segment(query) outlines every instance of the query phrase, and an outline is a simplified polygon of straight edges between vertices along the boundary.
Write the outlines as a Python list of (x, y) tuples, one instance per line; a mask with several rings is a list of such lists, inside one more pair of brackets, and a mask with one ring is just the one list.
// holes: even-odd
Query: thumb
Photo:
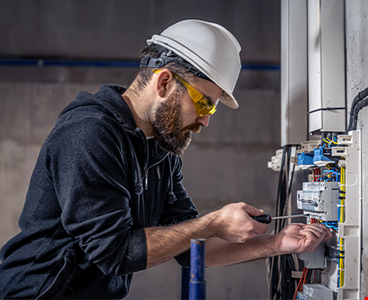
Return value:
[(263, 214), (265, 212), (261, 209), (259, 209), (254, 207), (250, 205), (246, 205), (244, 209), (249, 215), (254, 216), (259, 216)]

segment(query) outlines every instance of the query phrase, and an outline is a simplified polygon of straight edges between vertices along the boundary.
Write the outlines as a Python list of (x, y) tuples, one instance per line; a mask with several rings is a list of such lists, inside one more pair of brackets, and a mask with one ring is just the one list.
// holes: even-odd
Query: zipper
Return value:
[(148, 188), (148, 169), (146, 169), (145, 174), (145, 190), (149, 189)]
[(159, 167), (158, 165), (169, 155), (165, 155), (161, 160), (150, 166), (145, 170), (144, 181), (145, 181), (144, 184), (144, 189), (147, 190), (148, 188), (148, 175), (149, 169), (150, 169), (155, 166), (157, 166), (157, 168), (158, 178), (161, 179), (160, 170), (159, 172)]
[(156, 169), (157, 169), (158, 180), (159, 179), (161, 179), (159, 167), (158, 165)]

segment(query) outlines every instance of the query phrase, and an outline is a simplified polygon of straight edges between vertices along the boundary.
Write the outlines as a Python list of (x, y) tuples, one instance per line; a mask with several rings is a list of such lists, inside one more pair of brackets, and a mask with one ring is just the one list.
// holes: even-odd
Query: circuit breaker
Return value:
[(303, 182), (303, 190), (298, 191), (297, 196), (297, 208), (303, 210), (312, 218), (324, 221), (338, 221), (338, 212), (339, 192), (340, 188), (338, 182)]

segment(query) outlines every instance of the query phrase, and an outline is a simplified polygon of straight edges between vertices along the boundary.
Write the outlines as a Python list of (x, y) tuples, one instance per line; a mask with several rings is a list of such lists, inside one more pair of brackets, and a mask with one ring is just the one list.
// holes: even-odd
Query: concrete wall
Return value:
[[(366, 0), (352, 1), (347, 0), (346, 2), (346, 58), (347, 68), (346, 72), (347, 76), (347, 102), (349, 110), (354, 99), (358, 93), (368, 87), (368, 4)], [(366, 200), (368, 196), (368, 118), (368, 108), (364, 108), (360, 111), (359, 115), (357, 128), (361, 130), (362, 134), (362, 225), (362, 252), (361, 289), (361, 299), (365, 299), (368, 294), (368, 229), (368, 220), (367, 216), (368, 208), (368, 203)]]
[[(178, 1), (153, 0), (141, 1), (37, 1), (0, 1), (0, 55), (8, 57), (59, 57), (85, 59), (136, 59), (138, 50), (144, 45), (144, 39), (179, 19), (193, 17), (219, 22), (224, 25), (238, 37), (243, 48), (242, 56), (243, 62), (277, 63), (279, 59), (279, 1), (268, 0)], [(273, 214), (276, 195), (278, 174), (266, 168), (267, 162), (280, 144), (279, 71), (242, 70), (235, 93), (241, 107), (235, 111), (222, 105), (211, 119), (210, 126), (194, 137), (192, 144), (183, 156), (184, 184), (202, 214), (234, 201), (244, 201)], [(100, 84), (117, 84), (125, 86), (129, 85), (135, 69), (107, 68), (28, 67), (0, 66), (0, 246), (18, 231), (17, 221), (21, 212), (31, 173), (43, 141), (52, 127), (58, 114), (81, 88), (95, 93)], [(267, 299), (267, 292), (265, 259), (254, 262), (227, 267), (207, 269), (208, 299)], [(180, 297), (180, 268), (173, 260), (162, 265), (136, 274), (128, 299), (176, 299)]]
[(80, 0), (76, 1), (72, 0), (34, 0), (30, 1), (18, 0), (0, 0), (0, 56), (44, 56), (59, 57), (117, 59), (136, 59), (137, 51), (143, 47), (145, 39), (150, 38), (153, 33), (160, 33), (163, 29), (180, 20), (187, 18), (196, 18), (220, 23), (231, 31), (241, 42), (243, 50), (241, 55), (243, 61), (279, 62), (280, 24), (279, 20), (280, 6), (279, 1), (271, 0), (199, 0), (172, 0)]

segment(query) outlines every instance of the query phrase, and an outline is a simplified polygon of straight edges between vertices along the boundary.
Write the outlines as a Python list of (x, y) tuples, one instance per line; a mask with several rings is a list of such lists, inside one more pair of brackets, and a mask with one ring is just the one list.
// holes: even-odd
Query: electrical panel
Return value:
[[(306, 266), (313, 264), (317, 261), (322, 259), (326, 261), (323, 267), (316, 267), (322, 270), (320, 280), (322, 285), (336, 294), (337, 299), (359, 299), (360, 291), (360, 242), (361, 230), (360, 226), (361, 205), (360, 201), (361, 185), (360, 156), (361, 158), (360, 131), (353, 131), (348, 134), (335, 135), (331, 134), (330, 138), (326, 136), (323, 138), (324, 144), (322, 149), (329, 148), (323, 152), (325, 165), (316, 164), (310, 168), (313, 173), (313, 182), (303, 182), (303, 189), (297, 193), (298, 208), (303, 210), (303, 214), (308, 214), (310, 223), (317, 222), (325, 224), (334, 233), (334, 238), (327, 242), (324, 247), (324, 251), (319, 250), (312, 254), (298, 256), (304, 260)], [(320, 152), (313, 151), (309, 153), (314, 159), (314, 155), (320, 156), (315, 161), (321, 162)], [(336, 299), (326, 294), (317, 299)], [(313, 299), (306, 292), (307, 299)], [(314, 290), (313, 286), (308, 289)]]
[[(356, 130), (343, 134), (331, 133), (323, 133), (319, 142), (311, 141), (303, 143), (295, 150), (295, 156), (290, 163), (302, 170), (308, 170), (310, 174), (309, 180), (302, 183), (291, 200), (295, 202), (298, 209), (307, 216), (307, 223), (321, 223), (328, 227), (333, 234), (332, 238), (319, 246), (315, 252), (298, 254), (299, 259), (303, 261), (306, 272), (313, 270), (313, 275), (309, 281), (301, 274), (301, 284), (296, 291), (294, 299), (321, 299), (325, 300), (360, 299), (361, 242), (361, 132)], [(276, 156), (278, 161), (284, 161), (279, 149)], [(280, 165), (273, 170), (281, 170), (284, 166)]]
[[(345, 1), (325, 0), (281, 0), (281, 7), (281, 137), (282, 150), (278, 151), (268, 166), (274, 170), (280, 172), (276, 206), (276, 216), (304, 213), (306, 223), (320, 223), (329, 228), (333, 236), (314, 252), (300, 254), (298, 258), (303, 261), (301, 268), (295, 256), (285, 258), (269, 259), (269, 299), (350, 299), (361, 299), (360, 286), (365, 284), (361, 279), (362, 236), (361, 205), (362, 200), (361, 149), (361, 133), (357, 128), (358, 112), (368, 104), (368, 88), (361, 90), (351, 102), (346, 100), (345, 33), (346, 22), (345, 15)], [(275, 233), (279, 233), (289, 220), (283, 222), (275, 220)], [(351, 104), (349, 122), (347, 128), (347, 101)], [(304, 126), (308, 126), (309, 136), (303, 139), (305, 135)], [(293, 182), (295, 176), (299, 180), (297, 188)]]

